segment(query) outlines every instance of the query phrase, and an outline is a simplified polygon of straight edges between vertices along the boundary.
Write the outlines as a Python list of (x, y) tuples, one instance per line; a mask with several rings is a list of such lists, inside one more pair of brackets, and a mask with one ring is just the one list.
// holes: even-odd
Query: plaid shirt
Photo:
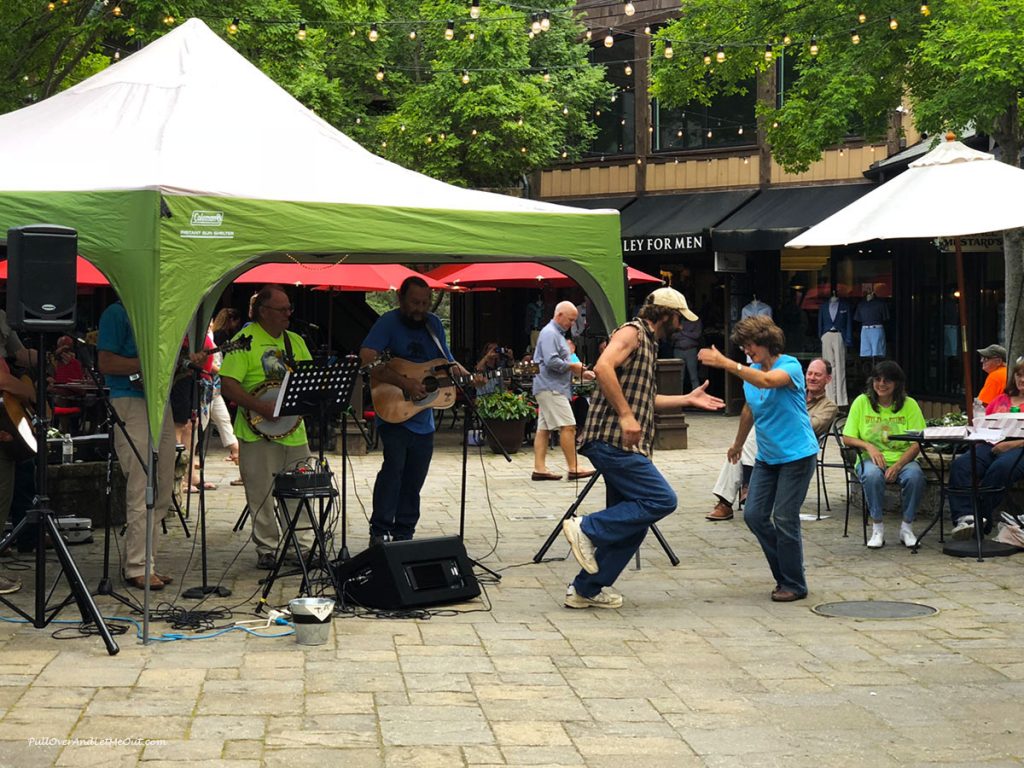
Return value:
[(616, 372), (625, 398), (641, 428), (641, 439), (636, 447), (624, 448), (618, 415), (598, 388), (590, 408), (586, 422), (579, 441), (583, 444), (596, 439), (622, 449), (649, 456), (654, 436), (654, 403), (656, 392), (655, 370), (657, 355), (657, 342), (654, 334), (643, 320), (635, 319), (623, 325), (635, 326), (638, 331), (639, 345)]

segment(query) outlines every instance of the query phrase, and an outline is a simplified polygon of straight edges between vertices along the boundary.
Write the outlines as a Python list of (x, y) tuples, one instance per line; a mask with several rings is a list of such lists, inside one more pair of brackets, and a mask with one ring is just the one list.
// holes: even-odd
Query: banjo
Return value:
[[(303, 416), (296, 414), (279, 416), (278, 418), (270, 419), (248, 409), (242, 409), (247, 423), (254, 432), (267, 440), (271, 441), (284, 439), (297, 431), (302, 424)], [(277, 404), (282, 394), (282, 380), (266, 380), (249, 393), (262, 403)], [(359, 373), (364, 374), (376, 367), (385, 364), (390, 358), (390, 354), (385, 352), (378, 358), (367, 365), (360, 368)]]

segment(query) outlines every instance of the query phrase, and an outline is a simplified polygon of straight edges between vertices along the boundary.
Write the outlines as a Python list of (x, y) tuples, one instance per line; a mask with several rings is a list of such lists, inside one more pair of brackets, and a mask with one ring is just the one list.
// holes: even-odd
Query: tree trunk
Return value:
[[(1012, 367), (1016, 359), (1024, 354), (1024, 320), (1017, 321), (1021, 311), (1022, 287), (1024, 283), (1024, 228), (1004, 231), (1004, 255), (1005, 339), (1009, 358), (1007, 362)], [(997, 122), (997, 127), (992, 136), (1000, 147), (1002, 161), (1019, 168), (1022, 139), (1017, 98), (1015, 93), (1002, 117)]]
[[(758, 184), (761, 189), (767, 188), (771, 182), (772, 159), (771, 148), (767, 141), (767, 128), (764, 123), (764, 117), (759, 117), (757, 123), (757, 135), (759, 174)], [(777, 96), (777, 74), (775, 66), (769, 66), (765, 70), (758, 72), (756, 82), (756, 98), (758, 102), (770, 107), (775, 107)]]

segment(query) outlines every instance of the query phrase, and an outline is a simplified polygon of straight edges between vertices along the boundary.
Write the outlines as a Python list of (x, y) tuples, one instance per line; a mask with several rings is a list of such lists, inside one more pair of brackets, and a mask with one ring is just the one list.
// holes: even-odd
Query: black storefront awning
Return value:
[(592, 210), (605, 209), (613, 209), (621, 211), (631, 204), (637, 198), (630, 196), (621, 196), (619, 197), (595, 198), (587, 198), (567, 200), (547, 200), (547, 202), (575, 207), (584, 208)]
[(650, 196), (642, 197), (623, 211), (621, 219), (623, 255), (640, 255), (702, 252), (706, 250), (706, 233), (753, 196), (755, 191), (745, 190)]
[(774, 188), (763, 191), (713, 229), (711, 235), (713, 246), (716, 251), (734, 252), (782, 250), (788, 241), (856, 200), (876, 186), (872, 184), (848, 184), (827, 186)]

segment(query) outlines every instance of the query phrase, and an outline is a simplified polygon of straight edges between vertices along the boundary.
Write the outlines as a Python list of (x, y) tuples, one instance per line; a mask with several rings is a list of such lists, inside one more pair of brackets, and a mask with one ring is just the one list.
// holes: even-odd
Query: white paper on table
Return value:
[(993, 414), (986, 416), (984, 426), (987, 428), (999, 430), (1004, 438), (1017, 438), (1024, 437), (1024, 413), (1003, 413)]
[(1005, 433), (1000, 429), (996, 429), (984, 427), (971, 428), (967, 436), (968, 440), (973, 441), (988, 442), (993, 444), (1005, 439)]
[(933, 440), (947, 438), (965, 438), (967, 435), (967, 428), (962, 425), (957, 427), (927, 427), (923, 433), (924, 439)]

